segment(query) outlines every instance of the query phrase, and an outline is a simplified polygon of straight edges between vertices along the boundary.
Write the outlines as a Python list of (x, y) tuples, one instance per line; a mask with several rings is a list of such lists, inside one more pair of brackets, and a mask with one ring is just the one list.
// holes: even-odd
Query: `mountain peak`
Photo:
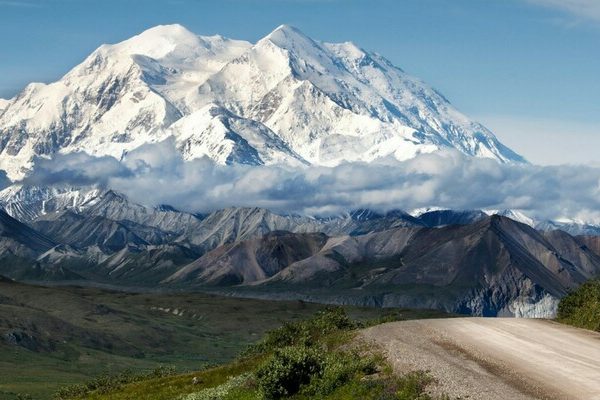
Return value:
[(504, 209), (506, 210), (501, 210), (493, 213), (502, 216), (507, 217), (513, 220), (526, 224), (530, 226), (535, 226), (535, 221), (530, 217), (518, 210), (508, 209)]
[(148, 56), (157, 59), (162, 58), (178, 49), (186, 53), (193, 53), (198, 47), (204, 47), (200, 37), (183, 26), (179, 24), (172, 24), (168, 25), (160, 25), (150, 28), (131, 38), (116, 44), (107, 46), (110, 49), (129, 54), (139, 54)]
[(268, 40), (278, 46), (287, 49), (293, 44), (306, 46), (307, 45), (314, 45), (315, 43), (313, 40), (298, 29), (290, 25), (283, 24), (279, 26), (269, 34), (263, 39), (260, 41)]
[(294, 35), (307, 36), (297, 28), (291, 25), (287, 24), (281, 24), (271, 32), (268, 36), (281, 34), (288, 35)]
[(105, 199), (109, 201), (115, 200), (121, 202), (126, 202), (128, 201), (127, 197), (123, 194), (112, 189), (107, 189), (104, 193), (100, 195), (100, 198)]
[(189, 37), (196, 37), (197, 35), (190, 31), (181, 24), (168, 24), (164, 25), (159, 25), (149, 28), (137, 35), (130, 39), (139, 38), (149, 39), (154, 38), (160, 37), (165, 38), (165, 37), (170, 38), (177, 39)]

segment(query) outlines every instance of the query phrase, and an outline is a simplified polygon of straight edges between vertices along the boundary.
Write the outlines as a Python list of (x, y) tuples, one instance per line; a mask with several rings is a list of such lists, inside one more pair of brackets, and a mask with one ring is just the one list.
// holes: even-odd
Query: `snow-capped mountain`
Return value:
[(485, 210), (483, 211), (489, 215), (498, 215), (510, 218), (512, 220), (528, 225), (532, 227), (536, 227), (536, 221), (532, 218), (520, 210), (506, 209), (504, 210)]
[(101, 193), (101, 190), (92, 188), (85, 189), (65, 187), (35, 186), (25, 186), (18, 184), (14, 184), (0, 191), (0, 207), (6, 211), (10, 216), (22, 222), (28, 223), (35, 220), (41, 216), (51, 213), (66, 210), (79, 210), (83, 205), (94, 203)]
[(569, 220), (560, 220), (550, 221), (546, 220), (536, 224), (536, 229), (543, 231), (549, 231), (560, 230), (568, 233), (572, 235), (600, 236), (600, 225), (588, 222)]
[(32, 83), (13, 99), (0, 102), (0, 169), (5, 169), (11, 179), (21, 178), (31, 170), (35, 156), (82, 151), (95, 155), (110, 155), (118, 158), (143, 144), (172, 138), (186, 160), (207, 156), (219, 164), (243, 163), (256, 165), (277, 163), (333, 165), (343, 161), (368, 161), (389, 156), (403, 159), (444, 148), (454, 148), (468, 155), (493, 158), (503, 162), (523, 162), (523, 158), (501, 144), (489, 130), (460, 113), (440, 94), (419, 80), (410, 76), (378, 54), (368, 52), (351, 43), (334, 44), (318, 42), (289, 26), (281, 26), (255, 44), (216, 36), (207, 37), (195, 35), (179, 25), (156, 26), (122, 43), (101, 46), (58, 81), (50, 84)]

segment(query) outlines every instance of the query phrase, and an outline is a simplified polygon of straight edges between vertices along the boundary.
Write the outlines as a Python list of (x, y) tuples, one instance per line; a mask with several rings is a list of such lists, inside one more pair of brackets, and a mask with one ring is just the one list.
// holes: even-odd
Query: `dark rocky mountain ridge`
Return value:
[(572, 288), (600, 272), (600, 242), (593, 237), (571, 235), (562, 231), (541, 231), (506, 217), (488, 215), (480, 211), (431, 211), (416, 218), (401, 210), (384, 213), (360, 209), (334, 217), (322, 218), (278, 214), (262, 208), (229, 208), (202, 215), (188, 214), (166, 206), (153, 208), (136, 204), (112, 190), (86, 196), (83, 202), (59, 207), (26, 203), (8, 208), (33, 217), (27, 224), (1, 213), (0, 273), (10, 278), (24, 280), (73, 280), (152, 288), (219, 291), (234, 295), (275, 298), (293, 298), (336, 303), (383, 306), (430, 307), (479, 315), (549, 315), (554, 312), (557, 300)]

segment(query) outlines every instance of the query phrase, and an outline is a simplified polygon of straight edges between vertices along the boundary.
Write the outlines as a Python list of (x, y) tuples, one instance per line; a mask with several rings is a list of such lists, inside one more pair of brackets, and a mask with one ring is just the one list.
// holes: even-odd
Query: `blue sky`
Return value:
[(282, 23), (294, 25), (313, 38), (326, 41), (352, 41), (367, 49), (377, 51), (408, 72), (421, 78), (442, 92), (461, 110), (492, 128), (502, 140), (534, 162), (544, 164), (575, 163), (600, 163), (600, 39), (600, 0), (236, 0), (172, 0), (154, 1), (132, 0), (0, 0), (0, 93), (0, 97), (11, 97), (30, 81), (48, 82), (57, 79), (102, 43), (118, 42), (154, 25), (178, 22), (199, 34), (220, 34), (230, 37), (255, 41)]

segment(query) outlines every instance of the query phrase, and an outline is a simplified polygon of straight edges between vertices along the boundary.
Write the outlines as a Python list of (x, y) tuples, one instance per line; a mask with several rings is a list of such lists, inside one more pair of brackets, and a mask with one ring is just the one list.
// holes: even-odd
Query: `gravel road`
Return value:
[(394, 368), (401, 373), (416, 370), (428, 370), (437, 382), (431, 388), (434, 394), (444, 393), (463, 399), (499, 400), (543, 399), (556, 400), (566, 399), (600, 400), (600, 334), (567, 326), (546, 320), (503, 318), (456, 318), (409, 321), (389, 323), (369, 328), (362, 332), (362, 337), (381, 346)]

